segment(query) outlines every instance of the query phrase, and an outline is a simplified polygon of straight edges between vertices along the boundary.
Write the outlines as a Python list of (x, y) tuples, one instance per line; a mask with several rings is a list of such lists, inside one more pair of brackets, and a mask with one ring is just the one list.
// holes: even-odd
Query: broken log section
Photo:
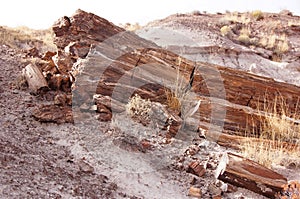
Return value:
[(51, 122), (60, 124), (61, 123), (73, 123), (73, 119), (72, 108), (69, 106), (63, 106), (63, 107), (55, 105), (49, 104), (51, 105), (42, 105), (40, 106), (34, 111), (33, 116), (35, 118), (39, 121), (44, 122)]
[(234, 135), (230, 135), (223, 133), (211, 131), (207, 131), (206, 133), (205, 131), (205, 135), (208, 139), (216, 141), (218, 144), (222, 146), (240, 150), (241, 149), (243, 149), (244, 144), (247, 143), (265, 143), (262, 145), (267, 146), (275, 146), (279, 144), (283, 147), (283, 151), (285, 149), (288, 151), (300, 150), (300, 146), (296, 144), (287, 142), (282, 142), (284, 141), (279, 142), (266, 139), (257, 138), (253, 137), (247, 137)]
[(237, 155), (229, 153), (223, 156), (221, 161), (217, 169), (216, 177), (221, 180), (227, 183), (237, 186), (245, 188), (257, 193), (265, 196), (269, 198), (275, 198), (276, 194), (282, 190), (287, 183), (287, 179), (281, 175), (255, 162)]
[(40, 70), (36, 65), (32, 64), (28, 64), (23, 70), (23, 75), (24, 75), (27, 82), (30, 90), (31, 90), (31, 92), (35, 93), (42, 88), (47, 87), (48, 87), (48, 84), (45, 78)]

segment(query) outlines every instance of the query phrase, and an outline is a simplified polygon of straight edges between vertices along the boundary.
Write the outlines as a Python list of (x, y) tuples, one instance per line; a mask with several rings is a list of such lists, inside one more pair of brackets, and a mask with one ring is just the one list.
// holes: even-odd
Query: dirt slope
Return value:
[(300, 86), (300, 47), (299, 39), (300, 16), (294, 16), (290, 13), (260, 13), (261, 18), (257, 19), (253, 17), (254, 13), (236, 13), (214, 14), (203, 14), (199, 13), (187, 14), (180, 14), (172, 15), (164, 19), (155, 21), (136, 31), (138, 35), (168, 49), (192, 60), (198, 61), (202, 61), (246, 71), (260, 75), (273, 78), (278, 81), (282, 81)]
[(33, 108), (38, 102), (36, 97), (30, 95), (28, 91), (19, 90), (22, 82), (18, 78), (24, 65), (21, 61), (23, 54), (4, 45), (0, 47), (0, 65), (1, 69), (0, 78), (1, 107), (0, 132), (0, 198), (72, 198), (83, 197), (93, 198), (97, 197), (104, 198), (112, 198), (119, 193), (117, 185), (109, 181), (105, 175), (97, 174), (85, 162), (85, 157), (83, 156), (78, 159), (71, 154), (70, 148), (56, 143), (62, 139), (60, 133), (66, 131), (70, 136), (75, 133), (72, 129), (72, 125), (63, 125), (59, 127), (52, 124), (42, 124), (34, 120), (31, 116)]

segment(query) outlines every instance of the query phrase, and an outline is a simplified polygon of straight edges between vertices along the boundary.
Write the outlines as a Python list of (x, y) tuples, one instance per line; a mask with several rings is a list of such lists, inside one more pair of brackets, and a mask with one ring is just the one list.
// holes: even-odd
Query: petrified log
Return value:
[[(276, 96), (280, 96), (287, 106), (289, 112), (294, 113), (299, 99), (300, 88), (292, 85), (276, 82), (269, 78), (260, 77), (255, 75), (218, 66), (212, 66), (206, 63), (200, 63), (201, 72), (197, 71), (195, 73), (192, 91), (202, 97), (206, 103), (201, 103), (199, 111), (201, 121), (211, 122), (212, 116), (216, 123), (225, 122), (224, 127), (227, 132), (237, 133), (239, 131), (246, 132), (244, 131), (257, 132), (264, 117), (260, 112), (256, 111), (257, 107), (265, 107), (267, 102), (269, 104), (275, 103)], [(164, 82), (172, 82), (176, 77), (176, 67), (179, 67), (185, 82), (189, 82), (190, 73), (194, 64), (188, 60), (179, 66), (175, 61), (179, 56), (160, 49), (149, 49), (139, 53), (144, 55), (140, 57), (131, 55), (124, 55), (120, 60), (116, 60), (103, 72), (95, 93), (110, 96), (114, 93), (115, 97), (122, 96), (117, 100), (127, 100), (127, 98), (117, 92), (122, 89), (115, 89), (122, 86), (123, 90), (134, 90), (142, 96), (151, 100), (166, 104), (166, 96), (162, 88), (164, 85), (157, 84), (151, 74), (157, 74), (157, 79), (161, 78)], [(211, 86), (209, 91), (206, 85), (208, 83), (200, 76), (205, 74), (207, 79), (212, 82), (218, 82), (215, 86)], [(141, 65), (141, 70), (143, 70), (143, 76), (131, 71), (140, 66), (134, 66), (138, 61)], [(85, 65), (88, 70), (96, 71), (97, 64), (86, 62)], [(214, 95), (220, 90), (220, 82), (225, 88), (225, 96)], [(144, 65), (151, 62), (151, 68), (146, 72)], [(215, 76), (216, 69), (219, 73), (220, 77)], [(133, 81), (137, 85), (132, 85)], [(211, 111), (215, 111), (213, 116)], [(280, 112), (280, 106), (277, 111)], [(219, 100), (217, 98), (225, 98)]]
[[(177, 67), (185, 83), (189, 83), (193, 79), (191, 91), (202, 98), (201, 105), (195, 115), (202, 122), (221, 126), (224, 122), (224, 132), (232, 134), (240, 134), (237, 132), (257, 132), (262, 118), (261, 113), (254, 110), (260, 107), (265, 107), (265, 103), (274, 104), (276, 97), (280, 97), (286, 104), (287, 112), (295, 113), (299, 98), (300, 88), (296, 86), (274, 81), (273, 79), (263, 77), (207, 63), (197, 62), (183, 58), (178, 55), (160, 47), (153, 43), (141, 38), (134, 34), (114, 25), (108, 21), (91, 13), (78, 10), (71, 18), (65, 17), (54, 23), (53, 30), (56, 36), (55, 42), (60, 52), (69, 48), (69, 52), (62, 53), (58, 60), (64, 60), (68, 55), (73, 59), (77, 57), (85, 58), (83, 62), (77, 63), (76, 68), (84, 68), (84, 73), (76, 76), (76, 83), (74, 92), (79, 93), (78, 98), (84, 103), (91, 104), (84, 101), (92, 100), (94, 93), (110, 97), (114, 100), (124, 104), (134, 93), (138, 93), (142, 98), (161, 103), (166, 104), (166, 96), (164, 87), (174, 88), (177, 74)], [(62, 68), (64, 73), (70, 70), (72, 63)], [(278, 104), (278, 113), (280, 113), (280, 108)], [(148, 65), (147, 70), (144, 65)], [(111, 107), (106, 106), (109, 110)]]
[(42, 73), (36, 65), (32, 64), (28, 64), (23, 70), (23, 74), (25, 77), (28, 84), (29, 88), (33, 93), (37, 93), (41, 88), (48, 87), (47, 81), (46, 80)]
[(287, 179), (281, 175), (255, 162), (237, 155), (230, 153), (223, 156), (219, 165), (217, 169), (216, 177), (221, 180), (227, 183), (233, 184), (233, 185), (245, 188), (257, 193), (265, 196), (269, 198), (275, 198), (277, 193), (283, 190), (283, 186), (287, 184)]

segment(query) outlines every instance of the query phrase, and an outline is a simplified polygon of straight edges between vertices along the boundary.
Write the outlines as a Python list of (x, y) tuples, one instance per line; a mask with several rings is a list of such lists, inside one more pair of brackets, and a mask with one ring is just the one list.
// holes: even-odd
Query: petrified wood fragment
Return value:
[(265, 196), (269, 198), (275, 198), (276, 194), (282, 190), (285, 184), (287, 184), (287, 179), (281, 175), (255, 162), (237, 155), (230, 153), (224, 155), (217, 169), (217, 173), (216, 177), (221, 180), (228, 183), (251, 190), (252, 191)]

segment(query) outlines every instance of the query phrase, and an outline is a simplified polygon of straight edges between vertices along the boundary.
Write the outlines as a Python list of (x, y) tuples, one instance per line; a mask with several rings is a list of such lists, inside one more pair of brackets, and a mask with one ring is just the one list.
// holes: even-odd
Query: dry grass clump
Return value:
[(250, 44), (250, 38), (249, 36), (251, 33), (249, 29), (244, 27), (244, 28), (241, 29), (240, 34), (238, 38), (238, 42), (239, 41), (247, 45)]
[(169, 108), (179, 113), (181, 109), (181, 103), (175, 92), (173, 92), (170, 90), (166, 88), (165, 87), (165, 92), (167, 100), (167, 104), (168, 108)]
[(231, 22), (238, 23), (247, 24), (251, 21), (249, 17), (248, 18), (246, 13), (244, 14), (240, 14), (237, 12), (226, 12), (226, 13), (223, 19), (221, 20), (226, 21), (224, 20)]
[(279, 36), (275, 34), (270, 35), (272, 36), (266, 37), (261, 38), (260, 43), (262, 46), (268, 49), (273, 49), (274, 51), (274, 52), (278, 53), (278, 54), (287, 52), (289, 49), (289, 45), (288, 40), (286, 36), (287, 35), (281, 35)]
[(167, 102), (167, 107), (172, 110), (182, 118), (184, 123), (189, 117), (190, 117), (197, 112), (200, 106), (201, 100), (199, 100), (197, 96), (191, 92), (190, 91), (192, 84), (193, 80), (192, 76), (196, 68), (197, 67), (194, 68), (192, 73), (190, 76), (191, 79), (187, 82), (183, 76), (181, 75), (180, 70), (179, 70), (182, 63), (182, 58), (178, 57), (177, 73), (175, 81), (171, 84), (172, 89), (166, 88), (165, 87), (165, 91)]
[(225, 25), (226, 26), (221, 27), (220, 31), (222, 36), (226, 36), (227, 35), (231, 32), (231, 28), (229, 26)]
[(275, 52), (279, 54), (280, 53), (284, 53), (288, 51), (289, 49), (288, 39), (287, 39), (286, 35), (282, 35), (278, 38), (278, 42), (275, 49)]
[(240, 41), (242, 43), (247, 45), (250, 44), (250, 37), (248, 35), (242, 34), (240, 36), (239, 34), (238, 41)]
[(167, 99), (167, 107), (171, 109), (178, 113), (181, 112), (183, 102), (186, 98), (188, 93), (187, 94), (186, 85), (187, 87), (185, 80), (184, 82), (184, 77), (181, 76), (180, 72), (180, 68), (182, 61), (181, 57), (178, 57), (178, 66), (176, 69), (176, 79), (173, 85), (175, 87), (172, 89), (165, 88), (165, 92)]
[(292, 115), (288, 110), (287, 104), (280, 98), (276, 98), (274, 104), (271, 105), (266, 102), (264, 107), (259, 111), (262, 116), (261, 119), (261, 123), (260, 132), (255, 132), (257, 139), (249, 138), (249, 142), (245, 142), (242, 147), (244, 156), (254, 160), (270, 168), (272, 164), (282, 164), (286, 166), (290, 164), (298, 165), (300, 162), (300, 125), (298, 124), (300, 119), (299, 110), (298, 105), (295, 111)]
[(269, 36), (265, 36), (260, 39), (259, 44), (262, 47), (273, 51), (274, 53), (273, 57), (273, 61), (279, 61), (279, 63), (282, 59), (283, 54), (287, 52), (290, 48), (288, 39), (286, 35), (280, 35), (272, 34)]
[(179, 113), (181, 109), (181, 102), (183, 97), (183, 93), (181, 92), (183, 85), (183, 80), (181, 76), (180, 78), (180, 72), (179, 70), (182, 60), (179, 56), (178, 61), (178, 65), (179, 65), (176, 69), (176, 79), (174, 83), (175, 87), (176, 88), (172, 89), (165, 88), (165, 92), (167, 100), (167, 107)]
[(256, 20), (260, 20), (264, 18), (262, 11), (258, 10), (253, 11), (251, 12), (251, 16)]

